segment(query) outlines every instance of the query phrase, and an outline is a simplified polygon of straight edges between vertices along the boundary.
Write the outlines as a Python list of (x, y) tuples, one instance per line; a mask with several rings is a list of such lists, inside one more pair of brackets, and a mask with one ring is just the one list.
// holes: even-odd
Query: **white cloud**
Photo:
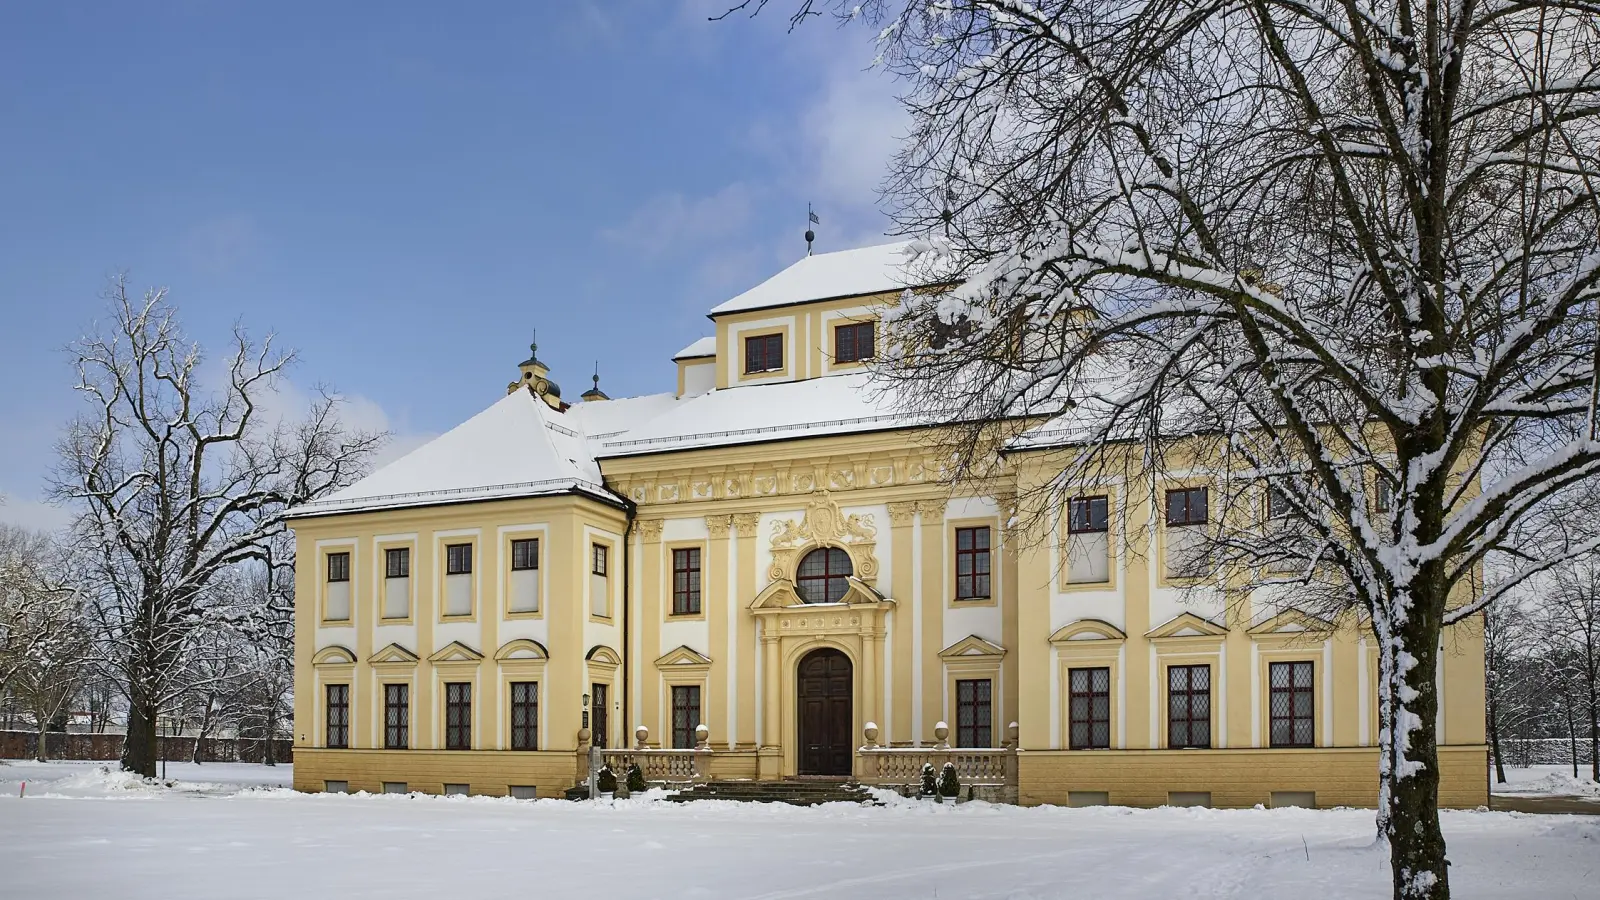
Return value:
[(689, 247), (703, 246), (725, 236), (742, 231), (749, 222), (756, 200), (755, 193), (743, 183), (734, 182), (709, 195), (696, 198), (674, 191), (657, 194), (632, 212), (621, 225), (602, 230), (602, 236), (609, 241), (652, 257), (657, 257)]

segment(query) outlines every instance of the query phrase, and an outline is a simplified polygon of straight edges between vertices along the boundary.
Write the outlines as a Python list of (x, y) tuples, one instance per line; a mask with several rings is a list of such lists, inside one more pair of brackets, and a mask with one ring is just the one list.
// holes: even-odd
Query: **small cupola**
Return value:
[(554, 409), (563, 409), (560, 386), (548, 377), (549, 368), (537, 358), (537, 341), (535, 332), (535, 339), (530, 345), (530, 357), (519, 364), (521, 378), (517, 381), (508, 384), (507, 393), (511, 393), (523, 387), (543, 400)]
[(598, 363), (597, 361), (595, 371), (592, 377), (593, 387), (581, 395), (581, 399), (586, 402), (605, 401), (611, 399), (599, 387)]

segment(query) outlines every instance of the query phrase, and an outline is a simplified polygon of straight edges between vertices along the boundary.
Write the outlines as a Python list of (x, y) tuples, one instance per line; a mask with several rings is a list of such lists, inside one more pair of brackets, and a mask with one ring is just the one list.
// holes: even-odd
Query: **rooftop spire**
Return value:
[(808, 202), (808, 222), (807, 229), (804, 234), (807, 245), (807, 256), (812, 256), (812, 246), (815, 239), (815, 232), (810, 226), (814, 224), (820, 225), (820, 220), (813, 210), (811, 203)]
[(598, 373), (598, 361), (596, 361), (594, 373), (592, 377), (593, 387), (581, 395), (581, 399), (587, 402), (601, 401), (610, 399), (599, 387), (600, 377)]

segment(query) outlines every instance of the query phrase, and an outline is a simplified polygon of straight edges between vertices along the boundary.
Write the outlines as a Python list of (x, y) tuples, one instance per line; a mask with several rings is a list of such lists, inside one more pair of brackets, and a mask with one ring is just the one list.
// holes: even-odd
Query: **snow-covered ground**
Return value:
[[(886, 809), (833, 805), (809, 809), (721, 801), (681, 805), (638, 800), (604, 804), (408, 796), (301, 795), (271, 786), (287, 779), (289, 767), (169, 765), (169, 776), (208, 779), (154, 787), (87, 764), (0, 765), (0, 895), (38, 899), (104, 896), (113, 884), (118, 900), (319, 896), (405, 898), (433, 896), (691, 898), (1102, 898), (1265, 897), (1371, 898), (1387, 896), (1387, 856), (1371, 847), (1372, 813), (1363, 810), (1023, 809), (975, 803), (952, 807), (892, 799)], [(1444, 815), (1456, 898), (1593, 897), (1600, 818), (1453, 811)], [(30, 780), (26, 799), (16, 797), (22, 775)]]
[(1559, 796), (1600, 798), (1600, 785), (1593, 780), (1587, 763), (1579, 765), (1579, 776), (1574, 779), (1570, 765), (1540, 765), (1528, 767), (1507, 767), (1506, 771), (1507, 783), (1491, 782), (1491, 790), (1494, 794), (1512, 796)]

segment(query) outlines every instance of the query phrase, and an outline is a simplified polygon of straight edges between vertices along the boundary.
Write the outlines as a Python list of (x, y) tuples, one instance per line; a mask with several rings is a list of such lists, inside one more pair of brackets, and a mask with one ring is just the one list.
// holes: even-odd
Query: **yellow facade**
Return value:
[[(835, 770), (837, 735), (819, 739), (821, 725), (845, 727), (852, 754), (871, 723), (881, 747), (929, 746), (947, 721), (952, 745), (976, 733), (996, 748), (1018, 723), (1018, 799), (1024, 803), (1372, 805), (1376, 797), (1376, 647), (1354, 618), (1330, 624), (1232, 592), (1189, 590), (1163, 567), (1166, 537), (1138, 492), (1101, 491), (1117, 514), (1104, 544), (1104, 577), (1087, 583), (1067, 577), (1067, 536), (1012, 533), (1016, 502), (1048, 475), (1048, 455), (1018, 455), (995, 482), (951, 490), (926, 432), (859, 404), (861, 363), (838, 361), (837, 326), (873, 321), (896, 292), (876, 289), (848, 296), (789, 294), (789, 303), (715, 312), (714, 355), (679, 354), (676, 392), (668, 397), (506, 407), (560, 434), (586, 435), (605, 487), (508, 497), (502, 483), (432, 492), (422, 483), (406, 498), (311, 505), (295, 523), (298, 551), (296, 788), (378, 790), (387, 782), (434, 793), (456, 784), (490, 795), (535, 785), (540, 796), (556, 795), (581, 779), (587, 740), (624, 747), (642, 724), (652, 747), (674, 746), (695, 723), (708, 727), (712, 777), (778, 779)], [(1472, 807), (1487, 801), (1482, 642), (1476, 621), (1453, 628), (1445, 647), (1441, 723), (1442, 803)], [(1169, 667), (1206, 666), (1208, 749), (1169, 749)], [(1277, 748), (1269, 709), (1274, 663), (1310, 663), (1301, 716), (1311, 747)], [(1072, 750), (1072, 670), (1108, 670), (1106, 747)], [(514, 611), (512, 556), (511, 541), (539, 538), (539, 611)], [(512, 749), (510, 684), (538, 684), (537, 750)], [(410, 549), (408, 616), (383, 618), (385, 550)], [(470, 749), (447, 750), (445, 684), (471, 684)], [(384, 750), (385, 690), (388, 683), (409, 685), (408, 748)], [(987, 539), (988, 589), (958, 591), (958, 540)], [(840, 571), (833, 602), (808, 602), (800, 566), (833, 550)], [(330, 620), (327, 553), (350, 553), (348, 619)], [(328, 749), (328, 684), (349, 684), (347, 748)], [(782, 366), (747, 374), (746, 339), (771, 335), (782, 341)], [(472, 545), (471, 597), (445, 582), (447, 546)], [(595, 545), (608, 548), (608, 575), (593, 574)], [(682, 587), (691, 561), (698, 588), (692, 605)], [(608, 695), (605, 713), (590, 708), (600, 685)], [(989, 728), (959, 729), (981, 713)]]

